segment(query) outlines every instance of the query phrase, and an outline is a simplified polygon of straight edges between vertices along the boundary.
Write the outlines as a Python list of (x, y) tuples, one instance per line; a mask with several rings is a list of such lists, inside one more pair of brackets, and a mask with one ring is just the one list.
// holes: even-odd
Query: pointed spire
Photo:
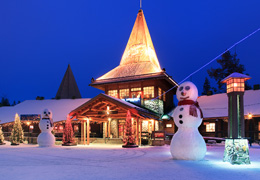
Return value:
[(130, 36), (126, 47), (121, 60), (120, 65), (98, 79), (105, 79), (122, 77), (139, 75), (146, 74), (162, 72), (156, 53), (154, 48), (145, 18), (142, 9), (140, 9), (137, 15), (137, 17)]
[(68, 64), (68, 67), (66, 71), (64, 76), (57, 93), (55, 98), (58, 99), (68, 99), (81, 98), (81, 95), (76, 82), (70, 66), (70, 64)]

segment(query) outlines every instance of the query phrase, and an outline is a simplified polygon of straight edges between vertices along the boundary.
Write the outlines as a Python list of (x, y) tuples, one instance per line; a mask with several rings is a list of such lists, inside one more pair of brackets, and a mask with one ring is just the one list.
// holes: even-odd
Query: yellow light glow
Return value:
[(107, 113), (109, 116), (110, 112), (110, 108), (111, 107), (107, 106)]
[(250, 112), (248, 115), (248, 119), (252, 119), (253, 116)]
[(236, 83), (234, 83), (234, 87), (237, 87), (239, 85)]
[(111, 118), (108, 118), (108, 121), (111, 121)]
[(26, 123), (29, 127), (30, 123), (28, 120)]

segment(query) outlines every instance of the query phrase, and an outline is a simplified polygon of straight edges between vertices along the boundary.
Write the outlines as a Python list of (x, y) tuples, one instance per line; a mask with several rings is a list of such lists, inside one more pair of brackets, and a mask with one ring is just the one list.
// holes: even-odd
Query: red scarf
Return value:
[(203, 118), (203, 114), (201, 109), (197, 101), (196, 102), (192, 100), (182, 100), (184, 101), (179, 101), (178, 104), (178, 106), (186, 105), (190, 105), (190, 107), (189, 114), (195, 117), (198, 117), (197, 111), (196, 109), (197, 107), (200, 111), (200, 115), (202, 119)]

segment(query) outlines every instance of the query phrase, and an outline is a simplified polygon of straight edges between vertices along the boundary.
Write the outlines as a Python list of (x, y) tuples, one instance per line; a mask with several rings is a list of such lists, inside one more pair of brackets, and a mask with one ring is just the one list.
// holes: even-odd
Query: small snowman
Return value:
[(202, 122), (203, 115), (197, 101), (198, 95), (198, 91), (196, 86), (191, 82), (183, 82), (178, 88), (176, 94), (178, 101), (178, 106), (174, 110), (173, 115), (174, 121), (178, 129), (178, 130), (173, 137), (171, 142), (170, 149), (171, 154), (174, 159), (185, 160), (201, 160), (205, 157), (206, 151), (206, 145), (204, 140), (200, 133), (199, 134), (198, 128)]
[(45, 109), (42, 114), (42, 119), (40, 120), (39, 127), (41, 131), (37, 139), (37, 141), (40, 147), (49, 147), (54, 145), (55, 143), (55, 138), (53, 134), (50, 132), (53, 130), (53, 126), (52, 113), (50, 110), (46, 109)]

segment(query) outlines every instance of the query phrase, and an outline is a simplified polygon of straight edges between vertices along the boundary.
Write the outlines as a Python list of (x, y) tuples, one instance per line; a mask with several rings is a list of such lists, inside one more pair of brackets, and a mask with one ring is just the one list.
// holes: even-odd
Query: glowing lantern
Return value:
[(222, 83), (226, 83), (227, 85), (227, 93), (236, 92), (244, 92), (245, 88), (245, 81), (249, 79), (250, 79), (252, 78), (248, 76), (243, 74), (238, 73), (234, 73), (232, 74), (221, 81)]
[(252, 78), (246, 75), (238, 73), (233, 73), (220, 82), (227, 84), (228, 106), (228, 114), (229, 118), (228, 123), (228, 139), (226, 139), (225, 143), (224, 162), (229, 162), (232, 164), (250, 164), (248, 146), (247, 139), (243, 139), (245, 136), (244, 110), (244, 102), (243, 98), (245, 89), (245, 81)]

